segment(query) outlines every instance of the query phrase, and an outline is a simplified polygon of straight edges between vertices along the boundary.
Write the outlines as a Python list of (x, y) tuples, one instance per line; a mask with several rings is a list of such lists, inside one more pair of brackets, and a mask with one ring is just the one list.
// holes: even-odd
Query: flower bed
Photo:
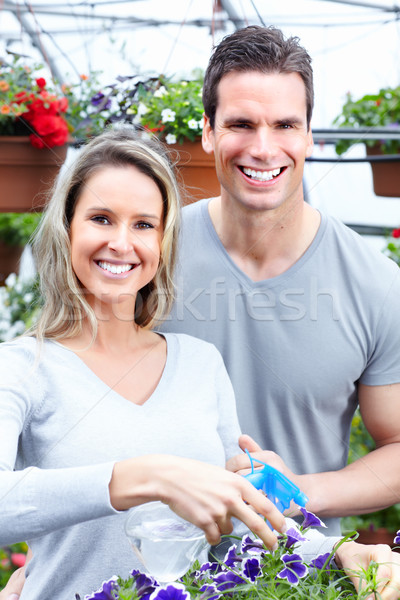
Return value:
[[(278, 548), (273, 552), (268, 551), (260, 540), (245, 535), (238, 547), (232, 546), (222, 562), (209, 562), (202, 565), (194, 564), (193, 569), (176, 582), (161, 585), (151, 576), (134, 569), (127, 580), (115, 577), (103, 583), (99, 590), (88, 596), (83, 600), (217, 600), (224, 597), (245, 600), (260, 598), (271, 599), (318, 600), (322, 597), (328, 600), (349, 598), (367, 599), (377, 588), (376, 572), (377, 565), (372, 563), (366, 572), (361, 574), (360, 579), (364, 579), (362, 589), (357, 593), (353, 585), (344, 572), (335, 565), (329, 553), (318, 556), (309, 563), (304, 561), (298, 550), (298, 543), (307, 540), (307, 532), (311, 526), (323, 526), (321, 521), (305, 509), (301, 509), (304, 517), (303, 523), (299, 529), (291, 526), (284, 535), (279, 536)], [(395, 540), (398, 544), (400, 539), (397, 535)]]

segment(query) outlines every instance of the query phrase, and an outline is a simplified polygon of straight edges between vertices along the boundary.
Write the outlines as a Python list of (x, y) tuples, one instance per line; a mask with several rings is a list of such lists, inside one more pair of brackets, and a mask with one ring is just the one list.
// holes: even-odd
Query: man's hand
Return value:
[[(366, 571), (371, 561), (379, 563), (376, 576), (378, 583), (377, 591), (379, 594), (379, 600), (397, 600), (400, 596), (400, 554), (393, 552), (389, 546), (385, 545), (365, 545), (354, 542), (344, 542), (337, 550), (335, 556), (335, 560), (339, 567), (343, 568), (358, 590), (361, 580), (361, 586), (365, 588), (365, 580), (360, 575), (360, 571)], [(370, 600), (375, 600), (372, 595)]]

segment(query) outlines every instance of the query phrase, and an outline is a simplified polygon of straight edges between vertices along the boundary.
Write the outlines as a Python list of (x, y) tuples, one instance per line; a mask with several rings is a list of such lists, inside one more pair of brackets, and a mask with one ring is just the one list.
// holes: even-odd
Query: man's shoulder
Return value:
[(382, 276), (391, 278), (396, 277), (398, 270), (397, 265), (382, 252), (372, 245), (353, 229), (336, 218), (331, 216), (325, 216), (327, 223), (326, 234), (324, 237), (324, 243), (328, 251), (331, 252), (335, 249), (341, 258), (340, 268), (346, 267), (350, 268), (352, 267), (365, 277), (368, 271), (374, 271), (376, 277)]
[(184, 206), (182, 209), (182, 218), (185, 220), (189, 219), (194, 215), (196, 215), (202, 212), (203, 208), (203, 206), (208, 204), (210, 200), (209, 198), (205, 198), (193, 202)]

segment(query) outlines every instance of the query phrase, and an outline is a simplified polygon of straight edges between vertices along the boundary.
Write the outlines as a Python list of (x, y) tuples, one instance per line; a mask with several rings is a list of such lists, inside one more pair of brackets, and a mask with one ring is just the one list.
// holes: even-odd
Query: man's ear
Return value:
[(210, 119), (203, 113), (204, 123), (202, 135), (202, 144), (204, 151), (208, 154), (212, 154), (214, 151), (214, 133), (212, 128), (210, 124)]
[(308, 138), (308, 141), (306, 151), (306, 157), (310, 157), (311, 156), (313, 151), (314, 145), (311, 127), (310, 127), (307, 134)]

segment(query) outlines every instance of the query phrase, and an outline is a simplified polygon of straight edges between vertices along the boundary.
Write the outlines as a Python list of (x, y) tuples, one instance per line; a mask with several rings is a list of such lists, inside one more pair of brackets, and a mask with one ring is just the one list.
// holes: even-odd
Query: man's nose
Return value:
[(259, 127), (254, 133), (252, 141), (251, 152), (253, 157), (260, 159), (268, 159), (276, 153), (276, 142), (275, 137), (272, 130), (268, 127)]

